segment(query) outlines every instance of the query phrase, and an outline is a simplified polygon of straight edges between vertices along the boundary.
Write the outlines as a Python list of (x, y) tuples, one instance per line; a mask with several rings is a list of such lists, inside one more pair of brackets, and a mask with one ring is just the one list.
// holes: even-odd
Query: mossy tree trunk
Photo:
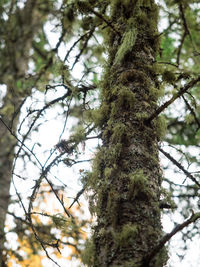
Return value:
[(97, 121), (102, 128), (102, 135), (103, 145), (99, 150), (94, 161), (92, 174), (89, 179), (91, 186), (95, 193), (93, 197), (93, 204), (96, 205), (97, 222), (92, 239), (93, 245), (89, 246), (94, 248), (94, 253), (89, 265), (94, 266), (153, 266), (161, 266), (165, 265), (166, 255), (161, 258), (161, 253), (149, 262), (144, 261), (162, 237), (162, 230), (159, 205), (162, 175), (160, 169), (158, 154), (158, 144), (160, 137), (160, 122), (157, 118), (150, 124), (145, 123), (146, 119), (155, 111), (160, 90), (155, 71), (154, 63), (159, 44), (157, 28), (158, 8), (153, 0), (133, 1), (111, 1), (111, 17), (112, 25), (107, 32), (106, 37), (109, 48), (109, 63), (107, 67), (102, 86), (102, 102)]

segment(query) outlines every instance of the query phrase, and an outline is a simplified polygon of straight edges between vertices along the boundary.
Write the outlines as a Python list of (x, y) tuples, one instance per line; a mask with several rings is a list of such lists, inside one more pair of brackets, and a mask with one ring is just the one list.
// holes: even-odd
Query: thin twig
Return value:
[(77, 194), (74, 200), (71, 205), (70, 205), (68, 209), (69, 209), (73, 206), (76, 201), (77, 203), (80, 197), (84, 192), (86, 188), (85, 187), (81, 189)]
[(122, 37), (121, 33), (118, 31), (112, 23), (113, 22), (108, 21), (104, 16), (93, 9), (88, 7), (89, 11), (91, 12), (102, 20), (116, 33), (121, 37)]
[(185, 103), (187, 107), (190, 111), (193, 116), (195, 121), (198, 126), (197, 131), (200, 127), (200, 122), (196, 115), (196, 114), (193, 108), (189, 103), (185, 97), (183, 95), (182, 98), (183, 98)]

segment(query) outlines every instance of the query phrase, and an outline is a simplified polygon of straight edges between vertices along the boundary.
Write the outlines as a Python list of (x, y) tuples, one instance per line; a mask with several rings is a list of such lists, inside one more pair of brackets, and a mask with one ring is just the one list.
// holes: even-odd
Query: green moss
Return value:
[(168, 253), (166, 247), (163, 247), (157, 254), (155, 257), (155, 262), (154, 266), (157, 267), (164, 266), (166, 264), (169, 257), (168, 258)]
[(58, 229), (65, 229), (66, 227), (67, 221), (63, 214), (57, 214), (55, 215), (54, 215), (51, 217), (53, 222)]
[(131, 259), (132, 260), (125, 261), (124, 263), (124, 267), (141, 267), (141, 263), (135, 263), (135, 261)]
[(140, 169), (138, 170), (133, 172), (129, 174), (129, 178), (132, 186), (133, 185), (135, 186), (139, 189), (142, 189), (143, 188), (147, 181), (147, 179), (145, 175), (144, 174), (142, 169)]
[(134, 241), (135, 237), (137, 236), (139, 231), (138, 226), (134, 224), (129, 223), (124, 225), (120, 233), (114, 233), (114, 239), (117, 244), (122, 247), (131, 245)]
[(106, 167), (104, 171), (104, 175), (106, 179), (107, 177), (107, 179), (111, 177), (113, 173), (113, 168)]
[(141, 11), (137, 13), (137, 23), (140, 24), (145, 24), (149, 21), (147, 21), (147, 17), (145, 12), (140, 10)]
[(132, 109), (135, 103), (135, 95), (128, 87), (122, 86), (118, 86), (112, 89), (113, 98), (114, 96), (116, 100), (111, 103), (111, 110), (109, 116), (111, 119), (110, 124), (112, 124), (113, 118), (116, 116), (114, 115), (118, 115), (121, 109)]
[(194, 117), (192, 114), (187, 114), (186, 116), (185, 114), (185, 119), (184, 119), (186, 122), (186, 124), (189, 124), (193, 122), (195, 118)]
[(105, 154), (106, 160), (107, 163), (111, 165), (116, 164), (116, 163), (120, 157), (122, 150), (122, 144), (120, 143), (116, 143), (118, 144), (113, 144), (111, 148), (110, 146), (110, 148), (106, 150)]
[(151, 98), (153, 101), (157, 101), (160, 97), (164, 96), (164, 87), (160, 87), (159, 89), (154, 87), (151, 87), (149, 91), (149, 94)]
[(131, 0), (122, 0), (120, 1), (126, 9), (127, 8), (129, 7), (131, 2), (129, 1)]
[(111, 142), (116, 144), (122, 142), (125, 135), (126, 129), (126, 128), (125, 124), (118, 122), (120, 123), (116, 123), (112, 129), (112, 131)]
[(142, 121), (146, 120), (149, 116), (149, 114), (148, 113), (144, 111), (145, 112), (139, 112), (135, 114), (135, 118), (136, 117), (138, 121)]
[(85, 245), (85, 249), (83, 250), (81, 254), (81, 258), (83, 263), (89, 266), (93, 266), (94, 261), (95, 247), (92, 239), (88, 240), (87, 240)]
[(82, 20), (81, 25), (84, 30), (89, 30), (93, 24), (93, 18), (89, 16), (86, 16), (82, 18)]
[(82, 125), (78, 125), (75, 129), (74, 133), (70, 136), (70, 140), (73, 142), (78, 143), (84, 140), (85, 140), (85, 129)]
[(170, 84), (174, 82), (176, 79), (176, 77), (173, 71), (165, 70), (162, 75), (162, 77), (163, 81), (164, 81)]
[(103, 125), (107, 118), (110, 110), (109, 105), (108, 106), (105, 102), (100, 106), (102, 107), (93, 110), (89, 110), (84, 112), (84, 115), (87, 120), (94, 123), (96, 127), (101, 127)]
[(111, 105), (111, 112), (110, 117), (113, 119), (119, 112), (119, 108), (117, 104), (117, 103), (112, 102)]
[(160, 140), (163, 140), (166, 134), (167, 125), (166, 124), (166, 120), (164, 116), (162, 115), (160, 115), (157, 119), (153, 121), (157, 135)]
[(91, 7), (88, 1), (76, 1), (76, 8), (82, 13), (86, 13), (90, 11), (91, 9)]
[(177, 206), (173, 199), (172, 198), (172, 194), (171, 192), (166, 190), (167, 189), (161, 188), (161, 197), (160, 204), (167, 204), (172, 208), (170, 209), (174, 209), (178, 207)]
[(129, 174), (129, 178), (130, 182), (128, 187), (129, 189), (129, 196), (132, 200), (133, 199), (138, 195), (142, 193), (148, 195), (150, 194), (148, 187), (148, 183), (147, 178), (144, 174), (142, 169), (139, 169)]
[(118, 95), (118, 103), (120, 106), (124, 106), (125, 105), (130, 107), (128, 108), (132, 108), (135, 102), (135, 95), (130, 89), (126, 87), (122, 87), (119, 92)]
[(4, 106), (1, 110), (1, 114), (4, 115), (8, 116), (9, 118), (14, 112), (14, 106), (10, 104), (6, 106)]
[(155, 63), (151, 65), (145, 65), (144, 67), (147, 73), (149, 73), (150, 76), (155, 77), (157, 83), (157, 76), (161, 73), (163, 72), (163, 68), (161, 64), (160, 65)]
[(99, 183), (101, 180), (99, 179), (102, 171), (102, 169), (104, 166), (105, 153), (104, 148), (102, 148), (97, 151), (97, 152), (92, 163), (92, 172), (88, 172), (84, 178), (85, 184), (87, 184), (88, 188), (96, 189), (99, 185)]
[(120, 63), (124, 58), (128, 52), (130, 52), (135, 44), (135, 43), (137, 36), (137, 32), (136, 28), (133, 27), (126, 32), (125, 33), (122, 39), (122, 42), (116, 54), (114, 64)]

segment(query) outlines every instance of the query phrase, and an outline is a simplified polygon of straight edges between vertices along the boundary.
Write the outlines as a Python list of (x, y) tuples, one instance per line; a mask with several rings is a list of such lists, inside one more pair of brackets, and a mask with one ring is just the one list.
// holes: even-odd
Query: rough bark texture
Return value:
[[(3, 36), (5, 41), (5, 48), (2, 56), (6, 59), (0, 70), (0, 83), (6, 85), (7, 89), (5, 97), (4, 97), (0, 113), (1, 118), (6, 124), (12, 133), (16, 134), (21, 105), (26, 96), (30, 94), (31, 88), (27, 87), (22, 88), (21, 84), (26, 80), (25, 76), (28, 69), (29, 55), (34, 35), (41, 23), (39, 17), (38, 18), (39, 13), (36, 13), (36, 7), (37, 1), (33, 0), (27, 0), (23, 9), (16, 9), (15, 13), (11, 14), (5, 25), (5, 36)], [(4, 246), (5, 239), (4, 232), (4, 228), (10, 195), (9, 193), (12, 174), (12, 168), (14, 156), (14, 149), (16, 144), (16, 140), (1, 121), (0, 124), (0, 266), (4, 266), (5, 259)]]
[[(146, 125), (145, 121), (156, 109), (156, 102), (160, 92), (155, 72), (154, 61), (159, 44), (157, 29), (158, 9), (153, 0), (145, 1), (138, 1), (111, 1), (111, 16), (112, 26), (107, 33), (107, 40), (109, 47), (109, 60), (102, 87), (102, 104), (98, 116), (97, 123), (103, 128), (102, 135), (103, 145), (99, 150), (94, 161), (93, 170), (89, 180), (94, 191), (93, 202), (98, 219), (89, 249), (93, 248), (93, 257), (90, 261), (89, 265), (97, 267), (114, 266), (157, 266), (161, 267), (165, 263), (164, 251), (150, 262), (145, 262), (145, 258), (155, 246), (162, 236), (162, 231), (159, 206), (161, 177), (157, 148), (160, 136), (160, 122), (157, 118), (150, 125)], [(114, 29), (118, 30), (122, 34), (117, 34)]]

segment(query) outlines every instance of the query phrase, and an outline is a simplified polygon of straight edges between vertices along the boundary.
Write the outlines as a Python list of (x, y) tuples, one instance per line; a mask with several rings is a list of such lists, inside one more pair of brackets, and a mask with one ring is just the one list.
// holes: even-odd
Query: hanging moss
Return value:
[(110, 149), (106, 151), (107, 156), (106, 158), (110, 164), (115, 164), (118, 160), (120, 157), (122, 150), (122, 144), (120, 143), (116, 143), (118, 144), (112, 145), (112, 147), (108, 148)]
[(81, 143), (80, 142), (85, 140), (85, 134), (86, 136), (85, 132), (85, 128), (81, 125), (79, 125), (74, 129), (74, 133), (70, 136), (70, 140), (73, 142), (77, 143)]
[(85, 248), (82, 252), (81, 254), (81, 258), (83, 263), (89, 266), (93, 266), (94, 261), (94, 257), (95, 247), (92, 239), (89, 239), (86, 241)]
[(63, 214), (58, 214), (54, 215), (51, 217), (54, 224), (55, 224), (56, 228), (61, 229), (65, 229), (67, 226), (67, 220), (64, 216)]
[(118, 122), (120, 123), (116, 123), (112, 129), (112, 131), (111, 142), (116, 144), (119, 143), (123, 142), (123, 139), (125, 135), (126, 130), (126, 126), (122, 123)]
[(90, 122), (94, 123), (96, 127), (102, 127), (102, 126), (105, 122), (108, 117), (110, 110), (110, 108), (108, 104), (104, 102), (101, 106), (101, 107), (96, 109), (90, 110), (86, 110), (84, 113), (84, 118)]
[(125, 87), (121, 87), (118, 93), (118, 103), (121, 107), (125, 106), (131, 108), (132, 108), (135, 102), (135, 95), (129, 88)]
[(170, 84), (174, 82), (176, 79), (176, 77), (173, 71), (169, 71), (167, 70), (163, 72), (162, 77), (163, 81), (164, 81)]
[(129, 187), (129, 194), (132, 199), (134, 199), (137, 195), (137, 194), (142, 192), (144, 193), (148, 193), (147, 185), (148, 183), (147, 178), (144, 174), (142, 169), (135, 171), (129, 174), (129, 178), (130, 182)]
[(149, 94), (151, 98), (153, 101), (157, 101), (160, 97), (163, 97), (165, 92), (164, 91), (164, 87), (161, 86), (160, 88), (152, 87), (149, 89)]
[(122, 42), (116, 54), (114, 64), (120, 63), (124, 58), (128, 52), (130, 52), (135, 44), (135, 43), (137, 36), (137, 32), (136, 28), (133, 27), (126, 32), (125, 33), (122, 39)]
[(14, 111), (14, 106), (10, 104), (11, 105), (4, 106), (1, 110), (1, 114), (7, 116), (11, 117), (14, 113), (15, 109)]
[(88, 30), (91, 29), (92, 25), (93, 27), (93, 18), (90, 16), (86, 16), (82, 18), (82, 21), (81, 25), (84, 30)]
[(153, 121), (153, 123), (155, 127), (156, 132), (159, 139), (159, 140), (163, 140), (166, 134), (167, 125), (166, 124), (166, 120), (164, 116), (162, 115), (160, 115), (157, 119)]
[(139, 112), (135, 114), (136, 119), (141, 123), (147, 119), (149, 118), (149, 114), (145, 111), (143, 112)]

